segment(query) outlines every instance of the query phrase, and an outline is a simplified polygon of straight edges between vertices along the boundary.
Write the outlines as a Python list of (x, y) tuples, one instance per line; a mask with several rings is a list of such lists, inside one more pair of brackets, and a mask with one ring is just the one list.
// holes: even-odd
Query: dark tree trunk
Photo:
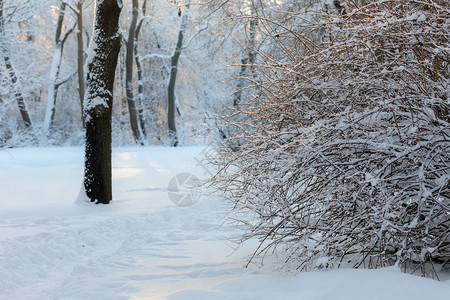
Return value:
[(188, 15), (189, 9), (189, 3), (185, 9), (187, 10), (183, 13), (178, 35), (175, 50), (171, 58), (171, 65), (169, 78), (168, 89), (168, 129), (170, 141), (170, 146), (175, 147), (179, 145), (178, 136), (176, 126), (175, 116), (176, 108), (176, 101), (175, 86), (178, 68), (179, 57), (180, 57), (182, 51), (184, 32), (186, 28), (187, 24)]
[[(17, 86), (17, 77), (7, 50), (3, 42), (1, 49), (6, 68), (10, 78), (12, 84), (12, 88), (14, 91), (15, 97), (17, 101), (19, 110), (25, 125), (27, 128), (31, 128), (32, 124), (31, 119), (29, 115), (25, 100), (20, 90)], [(3, 3), (3, 0), (0, 0), (0, 38), (2, 38), (4, 29)]]
[(10, 59), (8, 55), (4, 55), (4, 59), (6, 67), (8, 71), (13, 87), (19, 110), (25, 125), (27, 128), (31, 128), (32, 124), (31, 119), (29, 115), (25, 100), (22, 94), (16, 85), (17, 83), (17, 78), (15, 74), (15, 72)]
[(61, 2), (59, 7), (59, 11), (57, 19), (57, 23), (55, 37), (55, 44), (59, 44), (58, 43), (60, 40), (63, 25), (64, 21), (66, 4), (65, 2)]
[(84, 104), (86, 129), (84, 185), (86, 195), (91, 202), (107, 204), (112, 200), (111, 133), (111, 118), (113, 99), (113, 87), (118, 56), (120, 49), (120, 41), (121, 37), (118, 24), (123, 1), (117, 0), (96, 0), (96, 6), (94, 30), (88, 53), (87, 64), (86, 84), (87, 90)]
[(132, 0), (132, 13), (126, 46), (126, 80), (125, 84), (126, 94), (129, 112), (130, 120), (131, 127), (134, 139), (137, 144), (143, 145), (143, 141), (142, 132), (140, 128), (140, 124), (138, 121), (138, 108), (134, 97), (133, 88), (133, 66), (134, 60), (135, 38), (138, 14), (138, 0)]

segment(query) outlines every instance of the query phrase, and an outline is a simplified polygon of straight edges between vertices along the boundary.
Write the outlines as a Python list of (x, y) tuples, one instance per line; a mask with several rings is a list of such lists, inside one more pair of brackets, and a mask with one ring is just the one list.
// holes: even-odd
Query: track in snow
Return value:
[(115, 149), (113, 158), (114, 201), (106, 207), (75, 203), (82, 180), (82, 150), (78, 148), (35, 148), (0, 151), (0, 299), (246, 299), (300, 299), (305, 300), (346, 299), (422, 299), (445, 300), (450, 293), (450, 282), (441, 283), (388, 270), (372, 271), (339, 270), (328, 272), (314, 272), (291, 278), (268, 274), (267, 270), (244, 269), (242, 258), (250, 254), (252, 244), (234, 253), (227, 237), (236, 233), (234, 229), (223, 223), (225, 211), (220, 200), (206, 194), (194, 205), (187, 207), (177, 207), (169, 200), (167, 186), (172, 177), (183, 172), (191, 172), (201, 178), (205, 171), (196, 164), (202, 148), (133, 148)]

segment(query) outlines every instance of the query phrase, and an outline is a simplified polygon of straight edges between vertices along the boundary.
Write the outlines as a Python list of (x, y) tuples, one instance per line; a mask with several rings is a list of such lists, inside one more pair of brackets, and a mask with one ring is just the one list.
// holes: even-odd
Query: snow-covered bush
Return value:
[(258, 68), (266, 79), (261, 85), (261, 93), (252, 100), (236, 108), (233, 113), (245, 115), (245, 124), (226, 123), (220, 125), (241, 129), (236, 138), (243, 142), (237, 151), (224, 144), (217, 147), (217, 155), (209, 161), (221, 170), (210, 181), (215, 188), (226, 192), (233, 205), (233, 219), (245, 230), (240, 240), (259, 237), (260, 245), (251, 259), (279, 249), (288, 265), (304, 270), (317, 267), (350, 265), (354, 267), (380, 267), (396, 264), (422, 266), (426, 263), (448, 265), (450, 257), (450, 8), (448, 0), (388, 0), (384, 1), (350, 1), (336, 9), (311, 18), (298, 11), (285, 20), (290, 24), (280, 24), (264, 15), (260, 19), (276, 42), (271, 52), (259, 53), (267, 62)]

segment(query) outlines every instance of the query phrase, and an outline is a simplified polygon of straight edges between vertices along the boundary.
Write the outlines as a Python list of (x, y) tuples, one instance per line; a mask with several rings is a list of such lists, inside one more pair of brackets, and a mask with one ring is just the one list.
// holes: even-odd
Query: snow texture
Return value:
[[(111, 93), (103, 86), (98, 85), (93, 88), (92, 87), (92, 91), (86, 90), (85, 98), (84, 103), (84, 110), (86, 113), (97, 106), (103, 106), (108, 108), (107, 99), (98, 95), (107, 95)], [(98, 84), (95, 79), (96, 74), (89, 72), (89, 66), (94, 63), (94, 59), (98, 50), (98, 44), (96, 39), (100, 36), (99, 30), (97, 28), (94, 32), (90, 42), (90, 45), (87, 51), (87, 60), (86, 58), (84, 73), (88, 74), (87, 81), (91, 84)], [(89, 115), (86, 116), (89, 117)]]
[[(298, 299), (307, 300), (350, 299), (417, 300), (422, 299), (445, 300), (450, 293), (449, 281), (440, 282), (404, 274), (393, 268), (377, 270), (338, 270), (303, 273), (296, 277), (273, 275), (269, 269), (243, 268), (241, 258), (250, 254), (253, 247), (244, 246), (234, 253), (226, 237), (236, 232), (224, 222), (224, 209), (220, 200), (207, 195), (191, 207), (176, 207), (167, 198), (167, 184), (173, 176), (181, 172), (190, 172), (201, 178), (206, 171), (195, 164), (202, 148), (171, 149), (167, 148), (123, 148), (113, 150), (113, 167), (114, 201), (108, 206), (74, 202), (77, 197), (82, 179), (83, 153), (81, 148), (30, 148), (0, 151), (0, 299), (226, 299)], [(328, 259), (324, 257), (320, 263), (325, 264)]]

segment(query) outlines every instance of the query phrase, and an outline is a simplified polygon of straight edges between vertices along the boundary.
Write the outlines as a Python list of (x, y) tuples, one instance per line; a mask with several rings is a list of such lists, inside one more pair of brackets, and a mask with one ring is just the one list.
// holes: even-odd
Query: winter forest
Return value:
[(0, 0), (0, 299), (315, 299), (447, 300), (450, 294), (450, 3), (446, 0)]

